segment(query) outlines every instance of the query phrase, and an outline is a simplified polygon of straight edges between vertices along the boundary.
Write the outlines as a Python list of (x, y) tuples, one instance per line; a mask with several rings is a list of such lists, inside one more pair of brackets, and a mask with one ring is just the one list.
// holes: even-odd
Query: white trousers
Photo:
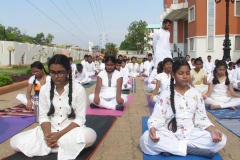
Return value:
[(195, 88), (199, 90), (202, 94), (206, 94), (208, 90), (208, 85), (195, 85)]
[(148, 84), (146, 90), (146, 92), (150, 92), (148, 93), (154, 92), (152, 91), (156, 88), (156, 84)]
[(129, 84), (128, 83), (126, 89), (123, 84), (122, 86), (122, 90), (127, 90), (131, 89), (131, 85)]
[(220, 105), (221, 108), (225, 108), (236, 107), (240, 105), (240, 98), (233, 98), (228, 102), (224, 103), (224, 102), (217, 101), (210, 97), (208, 97), (204, 100), (205, 102), (205, 104), (210, 105)]
[(86, 84), (90, 82), (91, 80), (90, 76), (86, 81), (76, 79), (77, 82)]
[[(27, 105), (27, 101), (26, 94), (18, 94), (16, 97), (16, 99), (20, 101), (21, 104)], [(33, 104), (34, 104), (34, 100), (31, 99)]]
[[(116, 110), (116, 105), (118, 105), (118, 103), (116, 99), (117, 98), (104, 98), (100, 96), (100, 102), (98, 106), (102, 108), (110, 109), (112, 110)], [(89, 99), (90, 103), (94, 103), (94, 96), (95, 96), (94, 94), (90, 94), (89, 97)], [(126, 103), (128, 99), (127, 100), (127, 95), (122, 94), (121, 97), (124, 101), (123, 105), (124, 104)]]
[(233, 83), (233, 88), (239, 91), (240, 91), (240, 88), (239, 88), (237, 83)]
[[(86, 127), (84, 128), (83, 129), (84, 135), (86, 144), (84, 148), (86, 148), (92, 146), (96, 140), (97, 136), (96, 132), (93, 129)], [(19, 143), (19, 142), (22, 138), (23, 137), (32, 131), (30, 130), (27, 131), (19, 133), (11, 138), (10, 143), (11, 146), (15, 151), (20, 152), (20, 151), (17, 147)], [(51, 153), (57, 153), (58, 151), (58, 147), (51, 149)]]
[(162, 127), (161, 131), (156, 131), (156, 136), (160, 138), (161, 139), (157, 142), (153, 142), (150, 137), (149, 134), (149, 130), (145, 131), (143, 135), (141, 136), (140, 141), (140, 147), (142, 151), (146, 154), (153, 155), (157, 155), (161, 153), (162, 152), (168, 152), (172, 154), (182, 156), (186, 156), (187, 152), (187, 146), (204, 149), (208, 149), (215, 153), (217, 152), (225, 146), (227, 138), (223, 133), (222, 137), (222, 141), (218, 143), (214, 143), (211, 136), (210, 132), (209, 132), (205, 130), (201, 130), (198, 128), (194, 128), (184, 140), (180, 140), (170, 131)]

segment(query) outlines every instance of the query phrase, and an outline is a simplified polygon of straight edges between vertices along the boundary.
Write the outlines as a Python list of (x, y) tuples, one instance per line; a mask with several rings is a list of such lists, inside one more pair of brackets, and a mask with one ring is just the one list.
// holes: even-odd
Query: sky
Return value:
[(163, 13), (163, 0), (1, 0), (0, 17), (0, 24), (4, 25), (7, 29), (8, 26), (17, 27), (21, 32), (34, 37), (39, 33), (43, 32), (45, 36), (50, 32), (54, 37), (53, 44), (65, 44), (66, 42), (87, 49), (89, 41), (93, 42), (93, 45), (99, 45), (102, 32), (106, 34), (108, 38), (107, 42), (113, 43), (119, 46), (125, 38), (125, 36), (128, 32), (127, 27), (134, 21), (138, 21), (142, 20), (147, 22), (149, 24), (160, 24), (160, 17)]

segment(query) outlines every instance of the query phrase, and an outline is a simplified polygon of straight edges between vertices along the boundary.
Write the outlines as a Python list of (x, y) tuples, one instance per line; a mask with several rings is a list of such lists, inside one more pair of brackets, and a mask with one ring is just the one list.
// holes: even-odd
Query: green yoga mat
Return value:
[[(85, 125), (88, 127), (92, 128), (97, 134), (97, 138), (95, 142), (91, 147), (84, 149), (76, 159), (77, 160), (86, 160), (90, 159), (90, 158), (96, 150), (100, 144), (101, 142), (107, 134), (109, 130), (110, 130), (117, 118), (113, 116), (96, 116), (90, 115), (92, 116), (86, 116), (86, 121)], [(16, 153), (3, 159), (4, 160), (57, 160), (57, 155), (56, 153), (52, 153), (48, 155), (44, 156), (38, 156), (30, 158), (31, 157), (27, 157), (22, 153), (18, 152)]]
[(89, 88), (96, 83), (96, 81), (92, 81), (86, 84), (82, 85), (84, 88)]

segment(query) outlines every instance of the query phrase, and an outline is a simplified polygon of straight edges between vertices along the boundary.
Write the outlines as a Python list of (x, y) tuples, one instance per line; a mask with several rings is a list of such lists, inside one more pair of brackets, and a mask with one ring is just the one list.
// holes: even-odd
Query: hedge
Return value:
[(0, 75), (0, 87), (7, 85), (12, 83), (12, 80), (10, 76), (8, 76)]

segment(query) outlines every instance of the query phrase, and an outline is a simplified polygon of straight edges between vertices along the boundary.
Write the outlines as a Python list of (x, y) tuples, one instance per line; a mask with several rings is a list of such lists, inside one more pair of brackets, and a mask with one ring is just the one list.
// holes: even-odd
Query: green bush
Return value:
[[(32, 74), (32, 72), (31, 68), (27, 68), (26, 73), (28, 74)], [(44, 66), (45, 69), (48, 74), (49, 70), (47, 66)]]
[(20, 64), (16, 65), (12, 65), (12, 68), (21, 69), (28, 68), (29, 66), (30, 65), (23, 64)]
[(12, 83), (12, 80), (10, 76), (8, 76), (0, 75), (0, 87), (7, 85)]
[(136, 60), (136, 61), (139, 65), (143, 62), (141, 60)]

